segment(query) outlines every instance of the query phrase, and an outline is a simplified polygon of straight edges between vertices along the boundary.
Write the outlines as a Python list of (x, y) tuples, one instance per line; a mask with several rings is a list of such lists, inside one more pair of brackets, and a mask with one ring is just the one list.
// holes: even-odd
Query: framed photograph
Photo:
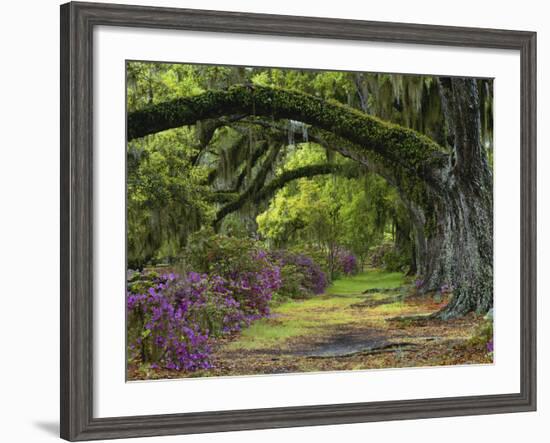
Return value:
[(536, 410), (536, 34), (532, 32), (87, 3), (61, 5), (61, 437), (70, 441), (530, 411)]

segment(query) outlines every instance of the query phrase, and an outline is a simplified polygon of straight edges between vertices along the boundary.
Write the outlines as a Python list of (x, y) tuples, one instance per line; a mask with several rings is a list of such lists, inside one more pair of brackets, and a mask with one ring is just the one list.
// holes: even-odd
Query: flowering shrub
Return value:
[(194, 370), (210, 367), (209, 357), (208, 332), (202, 329), (199, 323), (200, 306), (205, 304), (204, 286), (196, 285), (182, 287), (178, 282), (175, 275), (164, 276), (160, 277), (153, 273), (144, 275), (138, 274), (131, 283), (127, 295), (129, 358), (149, 363), (154, 367), (161, 365), (167, 369)]
[(219, 234), (215, 234), (212, 229), (204, 229), (195, 233), (190, 236), (189, 243), (185, 252), (186, 260), (192, 269), (198, 272), (228, 276), (232, 274), (247, 271), (254, 271), (260, 268), (262, 265), (256, 262), (258, 254), (262, 255), (261, 251), (252, 239), (245, 238), (231, 237)]
[(317, 246), (309, 244), (304, 244), (297, 246), (295, 246), (289, 249), (290, 252), (308, 257), (316, 264), (319, 265), (320, 269), (325, 273), (327, 278), (329, 277), (330, 268), (327, 253), (325, 250)]
[(369, 266), (375, 268), (385, 268), (385, 263), (384, 259), (385, 255), (393, 249), (393, 243), (386, 241), (378, 245), (374, 246), (370, 249), (368, 254), (367, 261)]
[(322, 271), (320, 266), (309, 257), (305, 255), (284, 250), (279, 250), (268, 253), (271, 261), (277, 263), (281, 270), (281, 286), (277, 292), (280, 297), (287, 298), (297, 298), (320, 294), (324, 292), (328, 284), (326, 274)]
[(337, 253), (336, 258), (336, 266), (337, 272), (342, 273), (345, 275), (352, 275), (358, 273), (358, 267), (357, 258), (350, 252), (341, 248)]
[(266, 252), (259, 248), (253, 240), (220, 235), (208, 230), (203, 230), (193, 235), (190, 240), (190, 244), (187, 251), (187, 259), (192, 269), (211, 275), (216, 275), (224, 279), (227, 288), (239, 304), (240, 308), (247, 317), (256, 318), (268, 315), (269, 311), (268, 304), (274, 291), (280, 287), (281, 283), (280, 269), (272, 263)]
[(327, 282), (325, 286), (333, 279), (338, 278), (342, 275), (355, 275), (359, 270), (359, 266), (357, 258), (354, 254), (340, 246), (335, 246), (333, 250), (329, 251), (320, 248), (313, 245), (299, 245), (301, 246), (292, 248), (292, 253), (304, 256), (313, 261), (325, 275)]
[(369, 251), (368, 260), (370, 266), (376, 268), (381, 268), (391, 272), (405, 272), (410, 268), (411, 256), (409, 252), (397, 250), (393, 242), (386, 241), (374, 247)]
[(281, 279), (280, 268), (272, 264), (269, 260), (265, 251), (260, 250), (254, 253), (252, 257), (251, 266), (247, 270), (229, 272), (225, 277), (226, 286), (240, 306), (247, 319), (251, 320), (263, 317), (269, 315), (269, 301), (271, 300), (273, 292), (277, 291), (281, 285)]
[(175, 274), (171, 274), (160, 276), (154, 273), (136, 273), (129, 276), (127, 299), (129, 356), (131, 360), (149, 364), (153, 367), (191, 371), (210, 368), (210, 343), (213, 338), (239, 330), (253, 320), (269, 315), (269, 302), (274, 291), (278, 290), (281, 284), (279, 268), (270, 263), (265, 252), (256, 251), (249, 262), (254, 264), (254, 269), (250, 268), (242, 271), (232, 270), (225, 275), (189, 272), (182, 278)]

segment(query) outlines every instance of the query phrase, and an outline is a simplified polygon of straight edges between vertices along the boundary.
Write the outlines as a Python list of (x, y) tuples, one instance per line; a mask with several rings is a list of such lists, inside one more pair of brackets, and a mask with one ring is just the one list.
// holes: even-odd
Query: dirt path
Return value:
[(273, 307), (271, 317), (256, 321), (237, 335), (222, 339), (214, 345), (212, 360), (215, 368), (189, 373), (166, 370), (157, 370), (148, 374), (148, 378), (168, 378), (247, 375), (408, 367), (492, 363), (492, 355), (487, 353), (485, 343), (472, 341), (483, 322), (483, 318), (472, 314), (464, 318), (445, 322), (438, 320), (395, 320), (404, 317), (429, 315), (444, 306), (447, 300), (436, 300), (430, 296), (419, 296), (412, 293), (401, 274), (375, 271), (370, 271), (348, 279), (337, 280), (328, 290), (326, 294), (301, 301), (295, 300)]
[(377, 273), (373, 271), (342, 282), (337, 281), (328, 294), (304, 301), (293, 301), (274, 308), (272, 316), (254, 323), (239, 336), (221, 342), (215, 349), (214, 358), (215, 369), (199, 375), (239, 375), (399, 367), (449, 365), (471, 363), (491, 363), (491, 358), (483, 347), (472, 345), (469, 341), (483, 320), (480, 316), (471, 315), (462, 319), (445, 322), (430, 320), (415, 322), (394, 320), (399, 317), (427, 315), (441, 308), (448, 301), (443, 299), (436, 303), (432, 297), (421, 297), (409, 294), (401, 287), (402, 279), (398, 274)]

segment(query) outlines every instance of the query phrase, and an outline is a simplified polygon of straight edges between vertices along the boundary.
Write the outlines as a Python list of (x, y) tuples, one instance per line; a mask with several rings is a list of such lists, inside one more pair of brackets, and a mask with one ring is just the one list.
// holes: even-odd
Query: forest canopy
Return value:
[[(146, 263), (175, 260), (186, 245), (189, 235), (204, 226), (213, 226), (217, 231), (249, 236), (257, 235), (266, 241), (281, 246), (314, 244), (322, 248), (336, 241), (363, 258), (371, 247), (398, 236), (400, 252), (411, 255), (413, 248), (407, 212), (396, 189), (380, 176), (336, 151), (316, 128), (294, 120), (277, 120), (262, 116), (227, 115), (220, 119), (204, 120), (192, 125), (175, 128), (132, 140), (128, 143), (128, 260), (131, 267), (143, 267)], [(341, 72), (129, 62), (127, 66), (128, 113), (179, 98), (197, 96), (209, 90), (221, 90), (233, 85), (250, 84), (302, 92), (333, 102), (337, 102), (423, 133), (444, 146), (449, 145), (451, 136), (442, 108), (440, 92), (435, 77)], [(489, 157), (491, 157), (491, 82), (479, 80), (483, 97), (482, 134)], [(347, 227), (331, 235), (330, 222)], [(410, 267), (414, 273), (413, 257), (408, 257)]]

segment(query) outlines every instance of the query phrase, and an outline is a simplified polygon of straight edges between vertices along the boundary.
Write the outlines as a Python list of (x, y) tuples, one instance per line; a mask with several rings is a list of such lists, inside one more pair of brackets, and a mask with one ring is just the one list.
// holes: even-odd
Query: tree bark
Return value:
[[(217, 224), (221, 222), (225, 216), (238, 210), (243, 207), (246, 203), (252, 201), (256, 203), (267, 200), (288, 183), (297, 179), (329, 174), (335, 174), (346, 177), (357, 177), (359, 173), (359, 168), (347, 165), (328, 163), (323, 164), (309, 165), (282, 172), (282, 173), (266, 183), (266, 177), (262, 175), (258, 175), (253, 181), (247, 189), (240, 194), (234, 194), (232, 199), (219, 209), (214, 223)], [(222, 193), (222, 198), (228, 198), (228, 193)]]
[(454, 136), (452, 163), (446, 180), (447, 186), (433, 198), (435, 222), (433, 233), (427, 236), (417, 233), (417, 244), (423, 245), (421, 262), (423, 267), (420, 271), (425, 279), (425, 289), (430, 290), (440, 289), (442, 284), (450, 286), (453, 290), (453, 296), (450, 302), (437, 316), (444, 319), (460, 316), (472, 311), (482, 313), (493, 307), (493, 192), (492, 173), (487, 162), (487, 156), (481, 143), (479, 98), (476, 81), (472, 79), (442, 79), (442, 87), (447, 116)]

